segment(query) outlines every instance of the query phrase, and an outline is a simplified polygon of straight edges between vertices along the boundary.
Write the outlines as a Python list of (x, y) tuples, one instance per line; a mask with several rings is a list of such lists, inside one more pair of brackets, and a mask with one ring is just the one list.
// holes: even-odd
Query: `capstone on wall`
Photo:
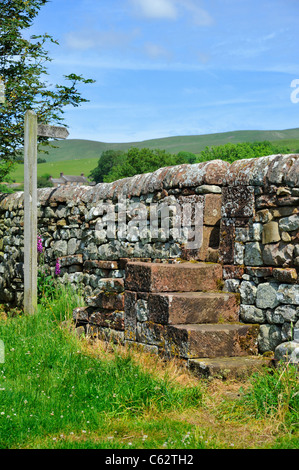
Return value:
[[(152, 173), (90, 187), (84, 186), (73, 188), (47, 188), (38, 190), (38, 232), (42, 240), (43, 252), (39, 257), (40, 269), (50, 269), (53, 274), (58, 260), (60, 267), (59, 281), (82, 286), (87, 306), (74, 314), (77, 323), (100, 329), (104, 336), (114, 335), (123, 341), (125, 328), (124, 285), (126, 264), (129, 258), (152, 262), (174, 263), (189, 260), (221, 263), (223, 270), (223, 290), (240, 294), (240, 321), (260, 325), (259, 352), (273, 351), (278, 344), (292, 339), (293, 333), (299, 326), (299, 285), (298, 281), (299, 263), (299, 155), (273, 155), (257, 159), (240, 160), (232, 164), (216, 160), (197, 164), (163, 168)], [(23, 299), (23, 192), (10, 195), (0, 194), (0, 302), (21, 306)], [(139, 299), (137, 315), (140, 321), (146, 316), (145, 299)]]

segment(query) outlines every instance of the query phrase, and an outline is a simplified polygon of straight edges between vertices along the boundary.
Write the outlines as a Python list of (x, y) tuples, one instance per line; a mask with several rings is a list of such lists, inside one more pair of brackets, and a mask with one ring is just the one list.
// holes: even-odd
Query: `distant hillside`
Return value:
[[(68, 175), (79, 175), (83, 172), (87, 177), (91, 170), (95, 168), (103, 151), (110, 149), (121, 150), (125, 151), (132, 147), (157, 149), (163, 149), (168, 152), (173, 153), (177, 153), (180, 151), (187, 151), (198, 154), (207, 146), (215, 146), (224, 144), (229, 142), (232, 143), (262, 141), (267, 140), (272, 142), (276, 142), (288, 148), (290, 152), (299, 152), (299, 128), (294, 129), (266, 131), (238, 131), (201, 135), (168, 137), (137, 142), (123, 143), (108, 143), (86, 140), (69, 139), (61, 141), (56, 141), (52, 143), (59, 148), (50, 148), (48, 155), (40, 153), (40, 157), (46, 159), (46, 163), (37, 164), (37, 175), (41, 176), (47, 173), (55, 177), (59, 177), (61, 171)], [(12, 179), (18, 183), (22, 183), (24, 179), (24, 167), (20, 164), (17, 168), (11, 175)]]
[(212, 146), (221, 145), (229, 142), (231, 143), (261, 141), (267, 140), (272, 142), (277, 141), (284, 145), (294, 147), (292, 150), (299, 149), (299, 128), (294, 129), (266, 131), (238, 131), (201, 135), (179, 136), (147, 140), (139, 142), (121, 143), (108, 143), (86, 140), (69, 139), (62, 141), (57, 141), (53, 144), (59, 148), (49, 150), (49, 155), (45, 155), (41, 154), (42, 158), (46, 158), (47, 162), (51, 162), (78, 159), (88, 159), (99, 158), (102, 152), (109, 149), (121, 150), (125, 151), (132, 147), (145, 148), (143, 147), (163, 149), (171, 153), (177, 153), (180, 151), (188, 151), (197, 154), (207, 146)]

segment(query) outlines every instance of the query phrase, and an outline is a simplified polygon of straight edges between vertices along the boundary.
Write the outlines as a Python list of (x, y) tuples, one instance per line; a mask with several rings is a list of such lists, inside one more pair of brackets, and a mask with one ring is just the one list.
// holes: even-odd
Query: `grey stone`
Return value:
[(274, 351), (277, 345), (281, 343), (281, 330), (278, 326), (274, 325), (264, 324), (260, 326), (260, 328), (258, 338), (258, 343), (260, 352), (263, 353), (269, 351)]
[(242, 281), (240, 288), (241, 301), (243, 304), (247, 304), (251, 305), (255, 304), (256, 294), (257, 289), (255, 285), (252, 281)]
[(265, 320), (265, 315), (263, 311), (263, 310), (258, 308), (253, 305), (241, 305), (240, 308), (240, 317), (243, 322), (248, 323), (263, 323)]
[(225, 279), (223, 290), (225, 292), (229, 292), (238, 293), (239, 291), (240, 280), (236, 279), (227, 279), (226, 281)]
[(94, 233), (94, 240), (95, 244), (99, 245), (107, 242), (107, 236), (106, 238), (107, 233), (106, 230), (102, 229), (103, 230), (95, 230)]
[(299, 305), (299, 285), (283, 284), (281, 284), (278, 289), (277, 296), (278, 301), (282, 303), (287, 304)]
[(256, 303), (257, 307), (266, 309), (267, 308), (274, 308), (277, 306), (279, 302), (277, 298), (277, 285), (273, 283), (264, 283), (258, 285), (256, 293)]
[[(285, 321), (291, 322), (295, 322), (299, 315), (298, 309), (290, 305), (280, 305), (275, 309), (274, 314), (274, 315), (282, 318), (283, 319), (282, 323)], [(279, 322), (274, 322), (277, 323), (281, 323)]]
[(288, 322), (286, 322), (282, 325), (281, 334), (281, 338), (283, 342), (286, 341), (290, 341), (292, 340), (293, 332), (292, 324)]
[(281, 361), (291, 363), (298, 364), (299, 362), (299, 343), (295, 341), (288, 341), (290, 342), (285, 342), (280, 344), (275, 348), (275, 352), (274, 357), (277, 361)]
[(195, 189), (195, 192), (198, 194), (203, 194), (212, 193), (221, 194), (221, 188), (220, 186), (212, 185), (201, 185)]
[(250, 243), (246, 243), (245, 247), (244, 264), (248, 266), (259, 266), (263, 265), (261, 247), (260, 243), (256, 242), (248, 242)]
[(263, 224), (259, 223), (253, 223), (251, 227), (250, 228), (250, 238), (255, 241), (261, 241), (263, 228)]
[(148, 316), (147, 301), (146, 301), (142, 299), (138, 299), (136, 303), (136, 314), (137, 320), (141, 322), (146, 321), (148, 320)]
[(67, 253), (68, 255), (72, 255), (76, 253), (78, 246), (79, 243), (78, 242), (75, 238), (71, 238), (68, 242)]
[(292, 258), (294, 249), (294, 246), (290, 245), (281, 242), (277, 244), (270, 244), (264, 246), (263, 255), (263, 260), (265, 265), (272, 266), (283, 266), (288, 265), (292, 262)]
[(244, 263), (244, 245), (241, 243), (236, 242), (234, 248), (234, 264), (241, 265)]
[(280, 219), (279, 224), (280, 229), (287, 232), (292, 231), (299, 229), (299, 214), (296, 214)]
[(59, 240), (54, 243), (52, 248), (54, 256), (56, 257), (65, 256), (67, 255), (67, 251), (68, 247), (67, 241), (63, 240)]
[(245, 242), (250, 241), (250, 238), (249, 227), (236, 227), (235, 232), (235, 241), (240, 242)]

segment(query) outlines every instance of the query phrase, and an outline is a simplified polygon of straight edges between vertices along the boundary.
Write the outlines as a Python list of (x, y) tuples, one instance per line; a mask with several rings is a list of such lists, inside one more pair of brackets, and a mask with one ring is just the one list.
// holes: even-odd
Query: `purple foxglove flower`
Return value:
[(43, 249), (42, 240), (40, 236), (38, 236), (37, 239), (37, 249), (38, 253), (42, 253)]
[(59, 259), (57, 259), (55, 269), (55, 275), (58, 276), (60, 275), (60, 266)]

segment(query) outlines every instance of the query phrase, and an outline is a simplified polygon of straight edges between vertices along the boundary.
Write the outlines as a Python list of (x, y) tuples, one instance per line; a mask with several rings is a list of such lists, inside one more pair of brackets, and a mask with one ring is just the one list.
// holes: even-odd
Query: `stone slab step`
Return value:
[(215, 377), (223, 379), (235, 378), (239, 379), (248, 377), (253, 373), (261, 370), (266, 367), (273, 367), (274, 365), (273, 358), (258, 356), (244, 356), (242, 357), (228, 357), (206, 358), (190, 359), (188, 362), (188, 368), (195, 376), (200, 378), (207, 377)]
[(126, 268), (125, 290), (139, 292), (179, 292), (208, 291), (219, 290), (219, 284), (222, 280), (222, 267), (220, 264), (199, 262), (194, 263), (190, 262), (180, 263), (157, 263), (135, 262), (128, 262)]
[(259, 330), (259, 325), (247, 325), (239, 323), (233, 324), (211, 324), (163, 325), (148, 321), (137, 322), (136, 326), (133, 325), (126, 339), (156, 346), (162, 354), (169, 357), (174, 356), (180, 357), (185, 359), (200, 358), (230, 357), (254, 355), (258, 355), (257, 344), (257, 337)]
[(154, 322), (164, 324), (182, 324), (205, 323), (232, 322), (239, 322), (239, 307), (237, 297), (234, 293), (210, 292), (193, 292), (183, 293), (173, 292), (171, 293), (150, 293), (148, 297), (148, 319)]
[(229, 357), (253, 355), (257, 355), (257, 338), (259, 330), (259, 325), (251, 324), (253, 325), (237, 323), (238, 324), (203, 324), (175, 325), (169, 327), (181, 332), (186, 339), (187, 343), (187, 357), (192, 358), (208, 357), (212, 358), (224, 356)]

